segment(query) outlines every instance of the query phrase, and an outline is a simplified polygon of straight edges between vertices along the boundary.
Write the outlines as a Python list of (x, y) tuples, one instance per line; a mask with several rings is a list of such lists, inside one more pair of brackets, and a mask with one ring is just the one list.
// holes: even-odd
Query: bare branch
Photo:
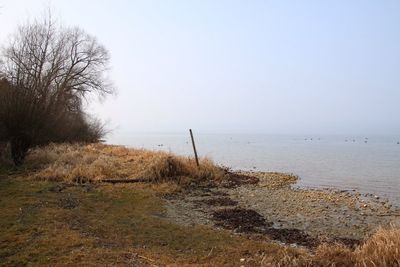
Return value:
[(114, 92), (112, 84), (106, 77), (110, 59), (108, 52), (95, 38), (77, 27), (70, 28), (60, 26), (53, 22), (49, 12), (48, 17), (20, 26), (10, 40), (8, 45), (2, 52), (0, 59), (0, 78), (4, 79), (0, 85), (0, 135), (5, 136), (21, 151), (26, 151), (30, 146), (43, 144), (47, 142), (80, 140), (93, 141), (101, 137), (104, 132), (102, 124), (83, 113), (82, 102), (89, 95), (96, 95), (103, 96)]

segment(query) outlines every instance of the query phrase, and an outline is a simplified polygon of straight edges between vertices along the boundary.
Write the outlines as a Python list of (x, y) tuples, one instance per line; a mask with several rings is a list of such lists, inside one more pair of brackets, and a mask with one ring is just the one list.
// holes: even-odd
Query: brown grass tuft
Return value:
[(354, 266), (356, 263), (356, 259), (353, 251), (349, 248), (342, 244), (322, 244), (316, 249), (315, 254), (313, 258), (313, 263), (318, 263), (319, 266)]
[(283, 250), (279, 255), (265, 256), (261, 263), (262, 266), (343, 266), (372, 267), (389, 267), (400, 266), (400, 229), (393, 227), (389, 229), (379, 229), (373, 234), (360, 246), (353, 250), (341, 244), (322, 244), (312, 253), (300, 249), (294, 250)]
[(98, 144), (92, 144), (88, 145), (80, 144), (52, 144), (45, 147), (32, 150), (26, 160), (26, 166), (31, 169), (35, 169), (36, 171), (33, 177), (39, 179), (58, 181), (80, 182), (87, 181), (95, 182), (104, 179), (129, 179), (142, 178), (151, 180), (156, 182), (167, 181), (182, 181), (187, 182), (205, 180), (220, 180), (225, 174), (223, 170), (214, 164), (211, 160), (204, 158), (200, 160), (200, 167), (197, 167), (195, 161), (188, 157), (177, 156), (170, 153), (158, 151), (153, 151), (141, 149), (131, 149), (121, 146)]
[(389, 229), (380, 229), (376, 232), (361, 246), (355, 251), (360, 266), (400, 266), (400, 229), (393, 227)]

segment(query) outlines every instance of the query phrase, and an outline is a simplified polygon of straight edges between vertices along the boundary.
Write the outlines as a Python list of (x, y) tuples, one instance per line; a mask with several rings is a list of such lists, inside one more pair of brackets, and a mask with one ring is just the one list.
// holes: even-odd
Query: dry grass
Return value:
[(341, 244), (322, 244), (311, 254), (310, 252), (300, 249), (293, 251), (282, 250), (279, 255), (265, 257), (262, 261), (262, 266), (343, 266), (372, 267), (387, 267), (400, 266), (400, 229), (396, 227), (388, 229), (379, 229), (374, 233), (360, 246), (353, 250)]
[(380, 229), (375, 233), (359, 248), (355, 252), (358, 262), (358, 266), (400, 266), (400, 229), (394, 227), (390, 229)]
[[(65, 183), (42, 181), (30, 181), (23, 178), (10, 177), (0, 179), (0, 258), (0, 266), (174, 266), (260, 266), (260, 255), (278, 255), (282, 247), (276, 244), (254, 240), (234, 235), (227, 231), (201, 226), (190, 227), (174, 224), (165, 218), (164, 201), (150, 188), (151, 184), (129, 184), (69, 185), (60, 192), (52, 189)], [(76, 199), (78, 204), (75, 208), (67, 208), (60, 203), (62, 199)], [(245, 264), (241, 263), (242, 258), (246, 259)]]
[(38, 170), (32, 176), (37, 179), (74, 182), (79, 181), (89, 181), (94, 182), (103, 179), (131, 179), (140, 178), (149, 179), (153, 181), (177, 181), (185, 183), (192, 181), (207, 180), (216, 180), (221, 179), (224, 175), (224, 171), (218, 167), (210, 160), (205, 158), (200, 160), (200, 168), (197, 167), (195, 162), (192, 158), (178, 156), (165, 152), (140, 149), (131, 149), (121, 146), (98, 144), (83, 145), (83, 144), (52, 144), (45, 147), (32, 150), (26, 160), (26, 168)]
[[(26, 168), (30, 171), (35, 170), (31, 177), (44, 181), (34, 182), (25, 180), (0, 179), (3, 206), (0, 207), (3, 217), (0, 221), (0, 258), (7, 258), (7, 263), (19, 264), (30, 260), (33, 254), (37, 263), (48, 263), (49, 259), (42, 256), (56, 250), (46, 244), (55, 244), (61, 253), (51, 256), (51, 260), (55, 262), (59, 260), (70, 263), (101, 264), (121, 260), (121, 265), (125, 265), (139, 253), (156, 261), (174, 266), (230, 266), (243, 264), (239, 259), (246, 258), (245, 266), (357, 266), (361, 267), (378, 266), (400, 266), (400, 228), (379, 229), (354, 250), (339, 244), (324, 244), (311, 252), (303, 249), (282, 247), (271, 243), (244, 239), (232, 236), (227, 232), (221, 232), (206, 228), (187, 228), (170, 223), (159, 218), (163, 213), (163, 202), (157, 196), (156, 191), (171, 191), (171, 184), (177, 186), (177, 181), (183, 182), (217, 180), (222, 179), (226, 173), (206, 158), (201, 160), (201, 168), (197, 168), (193, 159), (173, 155), (169, 153), (98, 144), (92, 145), (76, 145), (51, 145), (31, 151), (26, 161)], [(72, 187), (57, 197), (44, 188), (58, 184), (52, 181), (60, 181), (75, 182), (83, 179), (94, 182), (105, 179), (144, 178), (165, 183), (110, 186), (101, 184), (94, 193), (85, 193), (77, 187)], [(58, 197), (65, 196), (72, 196), (79, 200), (80, 206), (74, 210), (65, 210), (58, 207)], [(125, 257), (128, 247), (132, 248), (132, 241), (135, 245), (135, 251)], [(32, 238), (38, 238), (35, 248), (30, 246)], [(71, 239), (59, 239), (59, 235), (68, 235)], [(58, 218), (59, 227), (54, 225), (54, 218)], [(104, 241), (102, 246), (97, 245), (99, 238)], [(19, 252), (21, 246), (26, 247), (26, 252)], [(28, 203), (16, 201), (16, 196)], [(39, 229), (43, 229), (40, 235), (36, 233)], [(58, 244), (55, 240), (65, 240)], [(11, 224), (18, 221), (17, 227)], [(110, 231), (106, 229), (119, 229)]]
[[(35, 266), (136, 266), (148, 265), (163, 266), (329, 266), (399, 266), (400, 229), (396, 228), (378, 230), (361, 246), (353, 250), (340, 245), (323, 245), (311, 252), (304, 249), (284, 247), (274, 243), (233, 235), (229, 232), (200, 226), (188, 227), (174, 224), (164, 219), (164, 203), (151, 188), (152, 184), (145, 185), (133, 184), (111, 185), (106, 184), (96, 185), (70, 186), (59, 192), (51, 189), (62, 184), (56, 182), (40, 181), (30, 181), (23, 178), (3, 177), (0, 181), (0, 243), (0, 266), (24, 266), (28, 264)], [(71, 209), (60, 205), (60, 199), (78, 199), (78, 206)]]

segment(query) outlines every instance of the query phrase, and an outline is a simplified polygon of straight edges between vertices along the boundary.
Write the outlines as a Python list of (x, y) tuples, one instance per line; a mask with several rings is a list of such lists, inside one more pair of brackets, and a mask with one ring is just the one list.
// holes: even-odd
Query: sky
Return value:
[(89, 111), (108, 123), (114, 134), (134, 132), (186, 132), (190, 127), (200, 132), (217, 133), (326, 134), (400, 134), (400, 1), (337, 0), (333, 1), (273, 1), (197, 0), (187, 1), (159, 0), (127, 1), (61, 0), (45, 1), (0, 0), (0, 43), (4, 45), (8, 37), (18, 25), (39, 16), (50, 7), (54, 16), (65, 25), (78, 26), (96, 37), (111, 53), (111, 68), (110, 75), (119, 93), (101, 102), (90, 103)]

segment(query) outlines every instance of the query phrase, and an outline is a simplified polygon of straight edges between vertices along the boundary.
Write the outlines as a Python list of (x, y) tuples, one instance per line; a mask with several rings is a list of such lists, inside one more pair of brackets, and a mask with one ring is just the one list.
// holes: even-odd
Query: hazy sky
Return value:
[(231, 0), (153, 1), (86, 1), (70, 0), (36, 1), (0, 0), (0, 40), (2, 44), (11, 32), (29, 17), (34, 18), (49, 6), (65, 25), (77, 25), (96, 36), (110, 51), (112, 59), (112, 79), (118, 89), (118, 95), (91, 107), (91, 111), (109, 122), (116, 133), (134, 131), (181, 132), (191, 128), (204, 132), (323, 133), (400, 133), (400, 1), (338, 1), (235, 1)]

